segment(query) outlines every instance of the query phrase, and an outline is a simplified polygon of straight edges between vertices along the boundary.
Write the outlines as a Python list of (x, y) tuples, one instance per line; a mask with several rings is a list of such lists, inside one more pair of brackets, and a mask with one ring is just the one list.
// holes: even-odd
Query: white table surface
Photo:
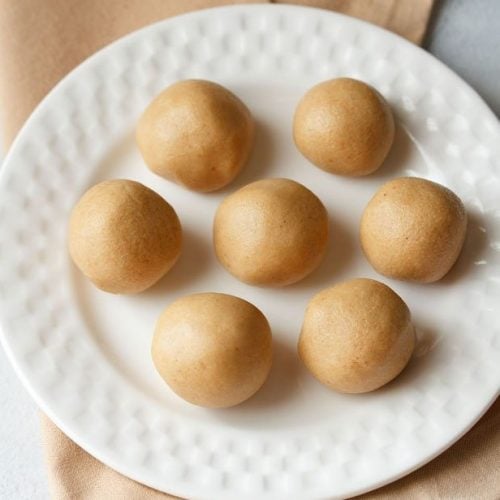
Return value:
[[(496, 114), (500, 117), (500, 0), (436, 0), (437, 4), (424, 46), (437, 57), (447, 64), (467, 81), (480, 93)], [(36, 500), (49, 498), (39, 433), (39, 415), (35, 404), (30, 398), (15, 375), (6, 358), (4, 353), (0, 348), (0, 407), (2, 411), (0, 419), (0, 500)]]

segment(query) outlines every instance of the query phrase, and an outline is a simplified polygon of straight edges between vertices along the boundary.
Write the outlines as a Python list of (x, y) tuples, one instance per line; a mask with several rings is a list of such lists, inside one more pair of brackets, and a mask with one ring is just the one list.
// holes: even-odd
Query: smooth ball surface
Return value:
[(411, 323), (410, 311), (402, 299), (386, 285), (372, 279), (353, 279), (322, 291), (313, 297), (307, 307), (298, 346), (300, 357), (311, 373), (322, 383), (332, 389), (347, 393), (362, 393), (375, 390), (392, 380), (404, 369), (412, 354), (415, 343), (414, 329)]
[(112, 180), (99, 183), (87, 191), (74, 207), (70, 217), (68, 240), (69, 252), (75, 264), (98, 288), (111, 293), (139, 293), (155, 283), (174, 265), (181, 251), (182, 233), (180, 222), (173, 208), (159, 195), (140, 183), (129, 180)]
[(465, 239), (467, 224), (467, 217), (463, 203), (452, 191), (441, 185), (424, 179), (407, 177), (395, 179), (388, 182), (379, 189), (367, 205), (362, 216), (360, 228), (360, 237), (363, 250), (369, 262), (380, 274), (397, 279), (425, 283), (437, 281), (446, 275), (458, 258)]
[(201, 406), (214, 408), (234, 406), (248, 399), (263, 385), (269, 373), (272, 362), (272, 337), (269, 325), (265, 317), (255, 306), (244, 300), (234, 296), (217, 293), (201, 293), (180, 298), (165, 309), (157, 322), (152, 344), (152, 359), (159, 374), (176, 394), (190, 403)]
[(254, 285), (284, 286), (299, 281), (314, 270), (319, 265), (325, 254), (328, 237), (328, 216), (325, 208), (319, 199), (309, 190), (297, 182), (287, 179), (266, 179), (249, 184), (227, 197), (221, 204), (216, 213), (213, 232), (215, 252), (222, 265), (239, 280)]
[(152, 171), (159, 175), (195, 191), (206, 192), (222, 188), (233, 180), (247, 161), (253, 144), (255, 125), (249, 110), (239, 98), (222, 86), (212, 82), (201, 80), (184, 80), (176, 83), (168, 87), (155, 98), (146, 109), (139, 121), (136, 132), (136, 140), (145, 162)]
[(328, 172), (348, 176), (362, 176), (372, 173), (380, 167), (390, 150), (394, 137), (394, 119), (389, 106), (380, 93), (366, 83), (350, 78), (339, 78), (320, 83), (309, 90), (300, 101), (295, 112), (293, 127), (293, 135), (296, 146), (303, 155), (315, 165)]

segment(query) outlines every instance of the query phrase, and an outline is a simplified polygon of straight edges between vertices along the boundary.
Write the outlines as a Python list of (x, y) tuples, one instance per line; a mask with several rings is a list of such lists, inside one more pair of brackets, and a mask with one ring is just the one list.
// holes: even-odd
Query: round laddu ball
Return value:
[(255, 306), (244, 300), (234, 296), (217, 293), (200, 293), (178, 299), (164, 310), (157, 323), (152, 343), (152, 359), (159, 374), (175, 393), (186, 401), (199, 406), (217, 408), (234, 406), (250, 398), (264, 383), (269, 373), (272, 362), (272, 337), (269, 325), (265, 317)]
[(441, 185), (424, 179), (407, 177), (391, 180), (382, 186), (368, 203), (362, 216), (360, 227), (360, 237), (363, 250), (369, 262), (379, 273), (395, 279), (425, 283), (437, 281), (446, 275), (456, 261), (462, 248), (466, 234), (467, 218), (463, 203), (452, 191)]
[(221, 85), (209, 81), (199, 80), (184, 80), (171, 85), (158, 95), (147, 107), (137, 125), (136, 136), (137, 143), (146, 164), (155, 173), (195, 191), (206, 192), (217, 190), (231, 182), (246, 163), (253, 145), (255, 124), (249, 110), (239, 98)]
[(368, 84), (351, 78), (339, 78), (320, 83), (312, 88), (303, 96), (296, 109), (293, 125), (293, 135), (296, 146), (303, 155), (316, 166), (331, 173), (349, 176), (362, 176), (372, 173), (380, 167), (390, 150), (394, 137), (394, 120), (389, 106), (381, 94)]
[(362, 393), (372, 391), (379, 388), (393, 379), (404, 369), (412, 354), (415, 343), (415, 333), (411, 322), (410, 311), (402, 299), (389, 287), (377, 281), (369, 279), (354, 279), (336, 285), (320, 292), (312, 298), (307, 307), (298, 345), (299, 355), (307, 368), (321, 383), (334, 390), (347, 393)]
[(181, 251), (182, 234), (180, 222), (173, 208), (160, 196), (152, 190), (137, 182), (129, 180), (112, 180), (99, 183), (87, 191), (74, 207), (70, 217), (68, 240), (69, 252), (75, 264), (98, 288), (111, 293), (138, 293), (153, 285), (174, 265)]
[(314, 270), (319, 265), (325, 254), (328, 237), (328, 216), (325, 208), (319, 199), (309, 190), (297, 182), (287, 179), (266, 179), (249, 184), (227, 197), (220, 205), (215, 216), (213, 234), (215, 252), (220, 262), (227, 270), (241, 281), (254, 285), (284, 286), (299, 281)]

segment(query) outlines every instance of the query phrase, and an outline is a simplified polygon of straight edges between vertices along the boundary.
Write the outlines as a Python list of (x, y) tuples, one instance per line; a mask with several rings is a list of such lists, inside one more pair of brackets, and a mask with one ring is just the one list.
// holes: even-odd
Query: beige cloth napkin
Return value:
[[(267, 3), (250, 0), (234, 1), (228, 0), (47, 0), (0, 0), (0, 127), (5, 145), (9, 145), (22, 124), (36, 105), (52, 86), (76, 65), (101, 47), (131, 31), (158, 20), (192, 10), (234, 3)], [(500, 401), (497, 401), (479, 423), (455, 445), (428, 465), (392, 484), (362, 497), (368, 499), (458, 499), (491, 500), (500, 498)], [(52, 498), (59, 500), (122, 500), (165, 499), (174, 497), (153, 490), (120, 475), (95, 459), (70, 440), (45, 417), (42, 418), (42, 432)], [(358, 17), (386, 27), (419, 44), (424, 35), (433, 0), (292, 0), (288, 3), (293, 3), (331, 9)]]

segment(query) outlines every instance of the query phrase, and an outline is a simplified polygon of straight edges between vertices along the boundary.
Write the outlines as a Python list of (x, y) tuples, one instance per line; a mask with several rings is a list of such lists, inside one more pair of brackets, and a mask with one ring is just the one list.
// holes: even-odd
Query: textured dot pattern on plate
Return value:
[[(43, 409), (70, 436), (98, 458), (123, 473), (156, 488), (187, 497), (228, 498), (291, 498), (344, 497), (381, 485), (433, 457), (471, 426), (497, 394), (500, 380), (500, 333), (495, 312), (500, 295), (500, 134), (497, 120), (471, 89), (429, 55), (393, 35), (354, 20), (326, 12), (283, 6), (246, 6), (199, 12), (160, 23), (130, 36), (97, 54), (60, 83), (33, 114), (8, 155), (1, 176), (0, 311), (3, 343), (24, 382)], [(362, 397), (337, 395), (316, 384), (299, 366), (294, 351), (305, 305), (312, 294), (335, 281), (358, 275), (376, 277), (362, 257), (357, 240), (357, 226), (364, 205), (382, 182), (395, 175), (419, 175), (444, 184), (460, 194), (470, 214), (469, 236), (461, 259), (444, 281), (425, 288), (385, 280), (409, 303), (420, 336), (416, 357), (397, 380), (382, 390)], [(182, 294), (208, 290), (229, 292), (255, 303), (271, 321), (277, 342), (276, 359), (269, 381), (256, 396), (238, 408), (213, 412), (189, 407), (164, 389), (149, 360), (149, 347), (154, 321), (165, 304)], [(186, 232), (185, 253), (163, 282), (139, 297), (114, 297), (95, 291), (70, 265), (64, 243), (69, 210), (89, 184), (111, 177), (132, 177), (159, 191), (177, 210)], [(150, 99), (165, 86), (179, 79), (199, 77), (218, 81), (239, 95), (251, 109), (258, 123), (257, 144), (252, 159), (230, 189), (204, 198), (153, 176), (142, 163), (133, 143), (134, 123)], [(322, 199), (331, 214), (331, 243), (323, 265), (306, 280), (281, 292), (256, 289), (237, 282), (217, 265), (210, 247), (211, 221), (218, 202), (229, 192), (259, 177), (288, 176), (306, 185)], [(396, 144), (378, 173), (364, 180), (336, 179), (310, 166), (295, 150), (291, 137), (291, 118), (298, 99), (315, 82), (338, 76), (358, 77), (377, 87), (391, 103), (397, 120)]]

